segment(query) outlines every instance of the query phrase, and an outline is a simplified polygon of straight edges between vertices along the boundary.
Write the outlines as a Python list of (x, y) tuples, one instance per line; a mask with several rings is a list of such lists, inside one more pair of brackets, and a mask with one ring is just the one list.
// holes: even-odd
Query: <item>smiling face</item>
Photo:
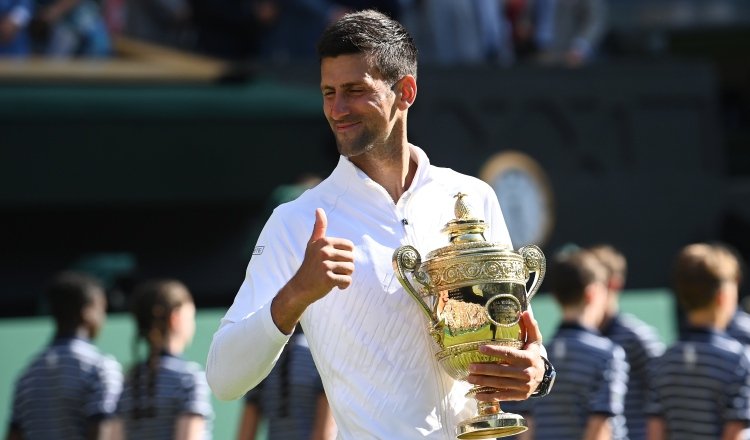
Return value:
[(394, 133), (394, 126), (399, 120), (399, 112), (396, 103), (396, 94), (392, 88), (366, 60), (364, 55), (357, 54), (323, 58), (321, 62), (321, 89), (323, 96), (324, 113), (333, 131), (340, 155), (350, 158), (372, 151), (380, 146), (388, 147), (398, 140), (398, 135)]

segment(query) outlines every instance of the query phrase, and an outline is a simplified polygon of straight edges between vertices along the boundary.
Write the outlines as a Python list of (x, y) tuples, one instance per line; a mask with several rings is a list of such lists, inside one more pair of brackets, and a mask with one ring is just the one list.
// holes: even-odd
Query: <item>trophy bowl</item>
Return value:
[[(529, 302), (540, 286), (546, 270), (545, 256), (537, 246), (529, 245), (514, 251), (510, 245), (487, 242), (484, 237), (485, 221), (472, 217), (464, 199), (467, 195), (459, 192), (454, 209), (456, 217), (441, 230), (450, 236), (450, 245), (428, 252), (424, 262), (416, 248), (406, 245), (395, 250), (392, 259), (395, 272), (402, 286), (417, 302), (430, 320), (430, 333), (440, 349), (436, 357), (443, 369), (456, 380), (466, 380), (471, 363), (496, 363), (499, 359), (478, 352), (481, 345), (494, 345), (518, 348), (524, 347), (525, 333), (520, 320), (522, 312), (528, 309)], [(477, 401), (478, 415), (460, 423), (457, 428), (457, 439), (480, 439), (504, 437), (518, 434), (528, 429), (522, 416), (502, 411), (498, 402), (481, 402)], [(466, 395), (472, 397), (479, 393), (494, 391), (490, 388), (475, 386)], [(527, 285), (533, 272), (535, 276), (527, 292)]]

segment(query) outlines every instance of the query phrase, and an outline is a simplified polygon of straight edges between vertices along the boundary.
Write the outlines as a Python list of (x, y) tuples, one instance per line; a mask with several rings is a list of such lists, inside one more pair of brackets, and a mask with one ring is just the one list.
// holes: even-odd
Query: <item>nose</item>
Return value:
[(331, 97), (328, 104), (330, 117), (334, 120), (338, 120), (345, 116), (349, 113), (349, 107), (345, 97), (341, 94), (337, 93), (332, 97)]

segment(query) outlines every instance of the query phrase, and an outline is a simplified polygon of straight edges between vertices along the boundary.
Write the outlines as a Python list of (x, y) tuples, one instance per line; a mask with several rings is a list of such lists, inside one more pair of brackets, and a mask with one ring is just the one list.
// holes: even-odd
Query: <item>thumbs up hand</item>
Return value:
[(354, 269), (354, 246), (352, 242), (346, 239), (326, 236), (327, 226), (327, 217), (323, 209), (318, 208), (315, 213), (315, 221), (310, 239), (307, 245), (304, 258), (300, 267), (289, 283), (301, 300), (309, 305), (328, 294), (335, 286), (342, 290), (350, 286)]

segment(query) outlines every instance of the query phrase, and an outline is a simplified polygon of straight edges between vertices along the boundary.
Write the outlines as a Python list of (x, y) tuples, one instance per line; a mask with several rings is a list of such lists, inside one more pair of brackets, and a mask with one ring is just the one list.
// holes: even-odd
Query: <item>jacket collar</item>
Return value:
[[(347, 190), (362, 191), (384, 191), (381, 185), (375, 182), (347, 158), (341, 155), (339, 161), (334, 171), (331, 175), (332, 183)], [(410, 144), (411, 158), (417, 161), (417, 170), (409, 189), (403, 194), (407, 194), (427, 181), (429, 177), (428, 171), (430, 164), (429, 160), (425, 152), (420, 148)]]

